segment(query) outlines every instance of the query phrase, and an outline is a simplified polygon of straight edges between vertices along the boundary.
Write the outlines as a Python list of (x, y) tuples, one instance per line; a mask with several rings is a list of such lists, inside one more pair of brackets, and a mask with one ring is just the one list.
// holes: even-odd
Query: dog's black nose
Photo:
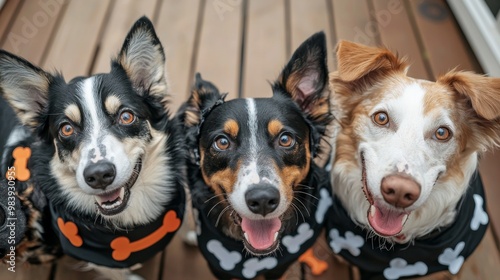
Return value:
[(250, 188), (245, 194), (245, 198), (247, 206), (252, 212), (256, 214), (260, 214), (264, 216), (274, 211), (278, 207), (280, 200), (280, 195), (279, 190), (275, 187), (271, 185), (258, 185)]
[(100, 161), (96, 163), (88, 165), (84, 170), (83, 174), (85, 181), (91, 188), (98, 189), (104, 189), (114, 181), (116, 173), (115, 166), (111, 162), (107, 161)]

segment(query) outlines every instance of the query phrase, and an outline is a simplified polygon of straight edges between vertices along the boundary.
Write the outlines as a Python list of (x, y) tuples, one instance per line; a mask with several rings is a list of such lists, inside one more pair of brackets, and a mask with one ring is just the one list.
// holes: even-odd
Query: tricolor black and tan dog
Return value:
[(288, 266), (313, 244), (320, 230), (325, 212), (331, 202), (328, 177), (312, 160), (319, 152), (319, 144), (331, 119), (329, 98), (326, 44), (324, 33), (318, 33), (307, 40), (297, 49), (277, 80), (272, 85), (272, 98), (240, 98), (226, 102), (215, 86), (198, 76), (191, 96), (181, 116), (187, 129), (188, 141), (193, 159), (188, 168), (190, 186), (193, 198), (193, 203), (198, 222), (198, 245), (218, 279), (238, 278), (246, 279), (261, 275), (274, 279), (280, 277)]
[(152, 23), (145, 17), (138, 20), (130, 31), (117, 58), (111, 62), (111, 72), (87, 77), (78, 77), (67, 83), (60, 74), (50, 74), (22, 59), (4, 51), (0, 51), (0, 78), (1, 94), (13, 108), (22, 124), (32, 129), (38, 140), (31, 145), (32, 153), (29, 167), (36, 187), (40, 187), (48, 198), (53, 227), (58, 234), (64, 252), (76, 258), (98, 265), (100, 270), (111, 268), (128, 268), (149, 258), (157, 252), (163, 250), (179, 227), (183, 216), (185, 200), (183, 185), (183, 153), (181, 135), (175, 122), (171, 120), (165, 107), (167, 87), (164, 68), (165, 59), (162, 46), (155, 33)]

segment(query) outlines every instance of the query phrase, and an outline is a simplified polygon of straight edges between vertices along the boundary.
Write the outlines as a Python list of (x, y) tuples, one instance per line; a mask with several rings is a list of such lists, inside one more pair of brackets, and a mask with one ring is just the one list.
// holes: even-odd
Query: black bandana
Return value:
[(52, 219), (52, 226), (59, 236), (60, 242), (63, 249), (64, 253), (78, 259), (109, 267), (118, 268), (126, 268), (145, 261), (149, 259), (157, 253), (165, 249), (165, 248), (181, 225), (184, 213), (185, 203), (185, 196), (184, 189), (179, 185), (176, 191), (173, 195), (172, 199), (166, 207), (164, 213), (151, 223), (126, 230), (111, 229), (100, 224), (98, 218), (95, 223), (81, 223), (81, 219), (77, 218), (70, 219), (63, 211), (59, 211), (55, 205), (49, 202)]
[(363, 230), (352, 221), (338, 198), (334, 198), (331, 219), (326, 220), (327, 228), (327, 240), (332, 250), (359, 268), (363, 279), (395, 279), (420, 276), (446, 270), (453, 274), (458, 273), (465, 259), (470, 256), (482, 239), (488, 226), (489, 220), (486, 210), (486, 204), (483, 187), (479, 174), (475, 174), (472, 179), (466, 194), (458, 205), (457, 220), (448, 227), (436, 230), (427, 236), (417, 239), (411, 244), (402, 244), (386, 245), (387, 249), (381, 249), (382, 245), (379, 237), (369, 238), (368, 230)]
[[(308, 211), (310, 215), (304, 218), (300, 217), (296, 225), (290, 231), (283, 233), (280, 242), (280, 249), (273, 254), (265, 256), (254, 256), (246, 252), (242, 241), (230, 238), (216, 228), (207, 215), (211, 207), (201, 202), (197, 203), (193, 198), (194, 215), (197, 224), (198, 246), (208, 263), (214, 275), (219, 279), (229, 279), (233, 278), (244, 279), (251, 279), (262, 274), (271, 279), (278, 279), (285, 273), (286, 269), (314, 244), (323, 227), (324, 218), (327, 210), (332, 205), (331, 188), (329, 181), (322, 179), (322, 183), (318, 185), (312, 194), (319, 199), (311, 201)], [(200, 179), (193, 187), (198, 188), (208, 188)], [(328, 175), (321, 170), (320, 177), (328, 179)], [(306, 216), (306, 211), (302, 210)]]

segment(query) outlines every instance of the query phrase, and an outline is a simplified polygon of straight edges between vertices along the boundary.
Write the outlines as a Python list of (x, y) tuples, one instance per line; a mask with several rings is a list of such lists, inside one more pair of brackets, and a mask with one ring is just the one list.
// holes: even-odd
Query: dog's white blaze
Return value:
[[(262, 215), (251, 212), (246, 203), (245, 196), (249, 186), (256, 184), (268, 184), (275, 187), (279, 190), (281, 183), (279, 176), (277, 176), (273, 166), (267, 162), (259, 162), (259, 149), (257, 141), (258, 126), (257, 113), (257, 109), (255, 104), (255, 100), (251, 98), (246, 99), (248, 118), (248, 125), (250, 137), (248, 141), (250, 151), (248, 159), (241, 168), (239, 173), (238, 178), (232, 193), (228, 197), (229, 200), (234, 208), (239, 214), (252, 219), (257, 219), (262, 218)], [(285, 195), (281, 193), (279, 205), (276, 210), (266, 216), (266, 218), (275, 218), (281, 216), (286, 209), (286, 200)], [(258, 172), (264, 170), (268, 170), (268, 172), (262, 176)], [(263, 167), (263, 164), (268, 165)]]
[[(90, 122), (86, 123), (90, 125), (89, 133), (90, 131), (90, 138), (93, 145), (97, 146), (97, 140), (99, 137), (101, 126), (99, 121), (99, 117), (98, 113), (97, 104), (94, 94), (95, 94), (95, 81), (96, 81), (95, 77), (91, 77), (84, 80), (82, 87), (83, 99), (83, 105), (87, 113), (90, 118)], [(98, 152), (100, 156), (99, 149), (96, 149), (96, 156)]]
[[(84, 132), (87, 136), (87, 140), (82, 144), (80, 161), (78, 166), (76, 175), (78, 184), (87, 194), (97, 194), (102, 192), (102, 190), (96, 190), (90, 187), (85, 181), (83, 173), (88, 164), (94, 164), (101, 160), (105, 159), (111, 162), (115, 165), (116, 171), (115, 178), (112, 184), (107, 187), (105, 191), (110, 191), (119, 188), (129, 179), (135, 163), (129, 159), (124, 149), (123, 143), (115, 137), (107, 132), (109, 130), (102, 125), (106, 117), (103, 108), (98, 107), (101, 102), (96, 96), (97, 92), (97, 88), (96, 84), (98, 81), (95, 77), (91, 77), (84, 80), (80, 85), (82, 105), (84, 111), (83, 113), (86, 118), (84, 126), (87, 126)], [(104, 155), (101, 151), (101, 147), (105, 148), (106, 152)], [(93, 150), (93, 154), (89, 152)]]

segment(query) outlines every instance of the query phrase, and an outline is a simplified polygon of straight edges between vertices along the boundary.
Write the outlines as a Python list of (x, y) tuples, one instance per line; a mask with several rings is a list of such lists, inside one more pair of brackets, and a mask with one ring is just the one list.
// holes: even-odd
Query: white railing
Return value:
[(495, 18), (484, 1), (480, 0), (447, 0), (448, 3), (456, 17), (483, 69), (490, 76), (500, 77), (500, 14)]

